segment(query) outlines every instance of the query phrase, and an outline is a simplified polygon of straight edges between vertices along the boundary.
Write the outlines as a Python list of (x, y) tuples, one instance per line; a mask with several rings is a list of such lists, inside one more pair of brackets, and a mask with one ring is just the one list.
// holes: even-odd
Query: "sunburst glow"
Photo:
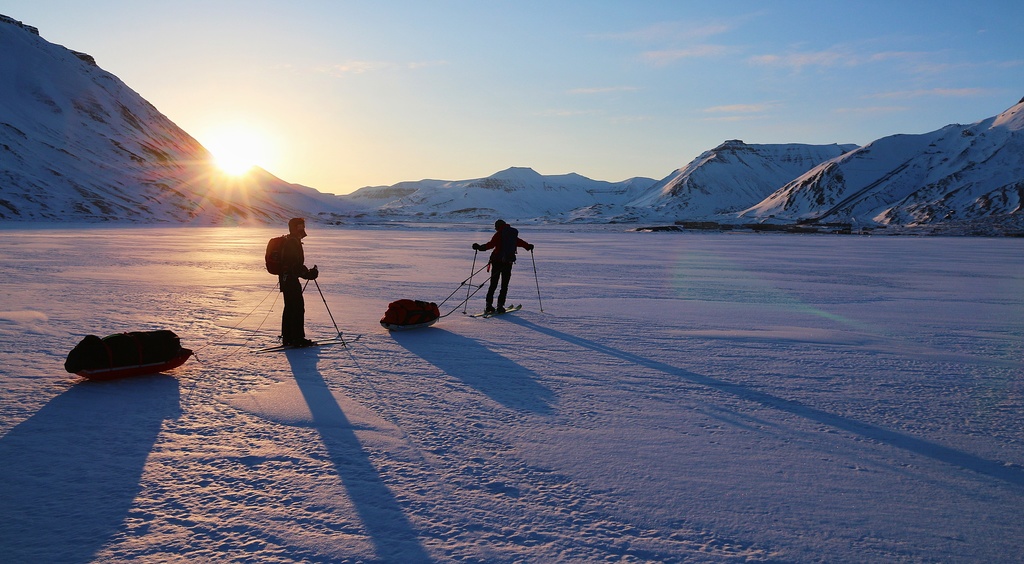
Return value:
[(229, 175), (238, 176), (248, 173), (253, 167), (258, 166), (266, 169), (272, 159), (274, 151), (267, 135), (250, 127), (242, 126), (226, 126), (208, 135), (203, 145), (213, 154), (218, 168)]

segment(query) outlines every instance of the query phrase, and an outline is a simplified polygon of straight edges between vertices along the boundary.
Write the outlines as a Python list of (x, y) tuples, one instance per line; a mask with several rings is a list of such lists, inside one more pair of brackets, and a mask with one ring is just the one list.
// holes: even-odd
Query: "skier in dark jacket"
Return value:
[[(512, 267), (516, 259), (516, 248), (522, 248), (532, 251), (535, 246), (518, 238), (518, 230), (500, 219), (494, 223), (495, 233), (487, 243), (481, 244), (473, 243), (472, 248), (478, 251), (484, 251), (493, 249), (489, 261), (489, 268), (491, 269), (490, 284), (486, 297), (486, 306), (485, 313), (503, 313), (504, 309)], [(501, 287), (498, 297), (497, 309), (493, 306), (494, 293), (500, 281)]]
[(304, 331), (304, 301), (302, 293), (303, 289), (299, 279), (315, 280), (318, 275), (317, 267), (307, 268), (304, 264), (304, 256), (301, 239), (306, 237), (304, 218), (294, 218), (289, 221), (289, 233), (281, 250), (281, 272), (279, 279), (280, 290), (284, 296), (284, 309), (282, 317), (282, 345), (302, 347), (315, 345), (316, 343), (306, 338)]

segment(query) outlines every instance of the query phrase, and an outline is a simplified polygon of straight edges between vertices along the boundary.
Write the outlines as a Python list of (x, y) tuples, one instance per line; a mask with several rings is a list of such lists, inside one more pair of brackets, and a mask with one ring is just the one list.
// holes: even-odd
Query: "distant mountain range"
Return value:
[(643, 194), (655, 181), (649, 178), (635, 178), (616, 183), (593, 180), (577, 174), (544, 176), (529, 168), (510, 168), (485, 178), (460, 181), (425, 180), (413, 182), (404, 182), (391, 186), (362, 188), (342, 198), (348, 201), (355, 202), (383, 217), (403, 219), (456, 220), (492, 219), (500, 216), (520, 220), (530, 219), (554, 222), (567, 222), (586, 214), (582, 210), (606, 207), (613, 210)]
[(997, 116), (969, 125), (950, 125), (926, 134), (889, 136), (864, 145), (747, 144), (738, 140), (728, 140), (660, 180), (638, 177), (619, 182), (593, 180), (576, 174), (542, 175), (529, 168), (509, 168), (484, 178), (458, 181), (424, 180), (361, 189), (341, 197), (286, 182), (259, 168), (241, 179), (220, 174), (207, 150), (116, 77), (98, 67), (91, 56), (45, 41), (35, 28), (0, 15), (0, 219), (7, 221), (181, 223), (207, 225), (238, 224), (282, 224), (288, 217), (301, 216), (325, 223), (432, 222), (475, 222), (497, 218), (534, 223), (642, 223), (797, 224), (843, 223), (862, 227), (982, 223), (1024, 230), (1024, 100)]

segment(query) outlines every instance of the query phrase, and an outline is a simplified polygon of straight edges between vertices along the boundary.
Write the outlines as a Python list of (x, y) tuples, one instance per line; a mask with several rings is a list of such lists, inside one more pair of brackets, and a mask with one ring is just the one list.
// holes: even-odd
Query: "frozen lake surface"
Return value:
[[(11, 562), (159, 561), (362, 562), (446, 562), (1005, 561), (1018, 557), (1024, 524), (1024, 239), (998, 239), (647, 233), (521, 229), (521, 238), (535, 244), (536, 281), (530, 254), (521, 251), (509, 299), (525, 309), (497, 319), (475, 319), (461, 313), (474, 254), (469, 245), (489, 239), (488, 229), (330, 229), (311, 225), (305, 244), (308, 265), (318, 264), (322, 276), (306, 289), (307, 333), (317, 339), (336, 333), (327, 308), (352, 345), (255, 355), (279, 334), (281, 299), (261, 257), (268, 239), (284, 229), (226, 228), (10, 229), (0, 231), (5, 280), (0, 289), (0, 509), (0, 552)], [(64, 356), (84, 335), (167, 328), (199, 356), (168, 374), (101, 383), (84, 381), (63, 371)], [(405, 297), (440, 302), (454, 291), (441, 312), (454, 311), (431, 328), (391, 335), (377, 324), (390, 301)], [(466, 311), (483, 309), (482, 291)]]

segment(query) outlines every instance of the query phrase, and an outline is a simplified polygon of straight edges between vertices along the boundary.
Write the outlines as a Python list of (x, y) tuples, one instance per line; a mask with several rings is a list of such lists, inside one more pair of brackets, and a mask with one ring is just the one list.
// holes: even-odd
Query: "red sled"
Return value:
[(439, 309), (436, 303), (407, 299), (402, 299), (390, 303), (387, 310), (380, 321), (381, 326), (391, 331), (397, 331), (428, 327), (436, 323), (440, 317)]
[(193, 354), (192, 350), (183, 348), (177, 335), (167, 329), (158, 331), (121, 333), (102, 338), (92, 335), (86, 336), (69, 354), (64, 364), (66, 371), (94, 380), (107, 380), (153, 374), (179, 367)]

